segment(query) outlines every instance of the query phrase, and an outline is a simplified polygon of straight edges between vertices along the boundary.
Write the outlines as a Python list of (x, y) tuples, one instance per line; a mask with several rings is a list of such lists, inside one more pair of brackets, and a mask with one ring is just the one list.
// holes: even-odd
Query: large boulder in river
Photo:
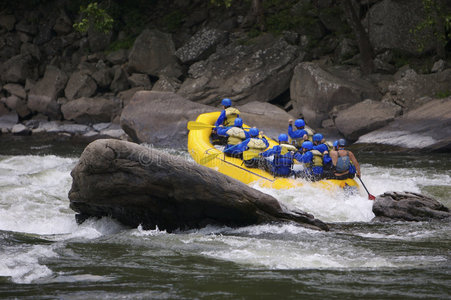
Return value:
[(420, 194), (408, 192), (396, 193), (398, 192), (387, 192), (377, 197), (373, 206), (373, 211), (376, 216), (375, 221), (384, 221), (393, 220), (397, 221), (401, 220), (408, 221), (426, 221), (434, 219), (451, 219), (451, 214), (448, 208), (436, 200)]
[(25, 83), (26, 79), (30, 79), (35, 80), (38, 78), (38, 70), (36, 64), (36, 59), (32, 55), (26, 54), (20, 54), (12, 57), (0, 65), (0, 79), (5, 82)]
[(39, 112), (51, 117), (53, 119), (59, 119), (61, 114), (60, 110), (60, 106), (57, 102), (58, 97), (61, 95), (68, 79), (67, 75), (62, 71), (56, 67), (49, 65), (47, 67), (43, 78), (32, 87), (28, 95), (28, 106), (32, 111)]
[(144, 142), (155, 145), (165, 147), (186, 148), (187, 142), (187, 122), (190, 120), (195, 120), (199, 114), (214, 111), (213, 107), (189, 101), (178, 95), (170, 92), (142, 91), (138, 91), (124, 108), (121, 115), (121, 127), (134, 141), (140, 143)]
[(124, 224), (134, 227), (141, 225), (145, 228), (156, 228), (171, 231), (178, 229), (200, 228), (210, 225), (238, 227), (271, 222), (295, 222), (308, 228), (328, 230), (328, 225), (301, 211), (288, 211), (273, 197), (256, 190), (234, 179), (210, 169), (179, 157), (172, 156), (164, 152), (128, 142), (113, 140), (97, 140), (87, 146), (72, 172), (73, 182), (69, 193), (70, 207), (79, 214), (78, 221), (87, 217), (111, 216)]
[(375, 101), (369, 99), (356, 104), (346, 109), (339, 111), (335, 120), (335, 124), (337, 128), (348, 140), (353, 141), (357, 140), (359, 136), (382, 127), (395, 119), (401, 112), (401, 108), (393, 103)]
[(334, 106), (341, 105), (350, 105), (358, 103), (365, 99), (379, 100), (381, 96), (376, 87), (352, 73), (348, 71), (336, 68), (326, 68), (315, 63), (309, 62), (303, 62), (296, 66), (290, 86), (291, 99), (293, 100), (293, 108), (302, 114), (307, 124), (315, 128), (320, 127), (322, 121), (328, 119), (328, 114)]
[(298, 58), (299, 48), (290, 44), (282, 37), (276, 38), (269, 34), (265, 34), (254, 39), (245, 45), (238, 42), (233, 42), (226, 46), (218, 48), (216, 52), (203, 61), (195, 62), (189, 69), (189, 76), (183, 83), (178, 92), (181, 95), (191, 100), (205, 104), (217, 104), (221, 98), (227, 97), (241, 104), (253, 101), (268, 102), (288, 90), (291, 77)]
[(119, 113), (121, 106), (120, 100), (116, 98), (112, 99), (102, 98), (103, 97), (91, 98), (84, 97), (77, 99), (73, 100), (66, 103), (61, 106), (61, 110), (66, 120), (73, 120), (78, 123), (95, 123), (108, 122), (112, 121), (113, 117)]
[(416, 109), (411, 111), (382, 128), (371, 132), (360, 137), (357, 142), (360, 143), (376, 143), (420, 150), (433, 151), (451, 151), (451, 97), (443, 99), (438, 99), (430, 101)]

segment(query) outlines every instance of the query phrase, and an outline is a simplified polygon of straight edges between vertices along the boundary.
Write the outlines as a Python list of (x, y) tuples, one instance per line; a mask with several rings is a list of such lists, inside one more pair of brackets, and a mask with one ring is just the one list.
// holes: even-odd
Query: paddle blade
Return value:
[(198, 162), (202, 165), (206, 164), (214, 159), (220, 155), (222, 153), (213, 153), (215, 154), (210, 154), (202, 158), (202, 159)]
[(373, 202), (376, 198), (374, 195), (370, 194), (368, 194), (368, 198), (369, 200), (373, 200)]
[(187, 129), (190, 130), (197, 130), (211, 128), (215, 127), (216, 126), (200, 122), (194, 121), (189, 121), (187, 124)]

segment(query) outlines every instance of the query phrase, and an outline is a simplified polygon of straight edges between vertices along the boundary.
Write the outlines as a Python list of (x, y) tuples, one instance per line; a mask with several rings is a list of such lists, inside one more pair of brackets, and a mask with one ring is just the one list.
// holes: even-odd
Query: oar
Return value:
[(219, 153), (210, 154), (202, 158), (202, 159), (198, 162), (202, 165), (206, 164), (217, 157), (218, 156), (222, 154), (222, 152), (217, 152)]
[(213, 128), (216, 126), (200, 122), (194, 121), (189, 121), (187, 124), (187, 129), (190, 130), (197, 130), (209, 128)]
[[(212, 128), (216, 127), (216, 126), (200, 122), (194, 121), (189, 121), (187, 124), (187, 129), (190, 130), (199, 130), (208, 128)], [(241, 128), (247, 129), (251, 128), (249, 127), (243, 127)]]
[(368, 199), (371, 200), (375, 200), (376, 198), (374, 195), (370, 194), (368, 190), (363, 182), (360, 177), (361, 176), (357, 176), (362, 184), (364, 188), (368, 194)]

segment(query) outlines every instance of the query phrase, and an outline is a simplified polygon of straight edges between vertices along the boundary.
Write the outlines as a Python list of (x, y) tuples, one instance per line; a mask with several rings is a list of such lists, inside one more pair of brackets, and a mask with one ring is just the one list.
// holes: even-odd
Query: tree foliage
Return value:
[(74, 29), (82, 33), (87, 32), (89, 28), (93, 28), (99, 32), (108, 33), (112, 30), (114, 21), (113, 19), (104, 9), (100, 8), (97, 2), (93, 2), (85, 6), (81, 6), (80, 9), (81, 20), (73, 25)]

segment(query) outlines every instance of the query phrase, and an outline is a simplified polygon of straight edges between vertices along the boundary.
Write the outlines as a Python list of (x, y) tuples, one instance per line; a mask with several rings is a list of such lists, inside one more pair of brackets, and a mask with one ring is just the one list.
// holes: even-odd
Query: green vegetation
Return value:
[(108, 53), (116, 51), (122, 49), (130, 49), (133, 45), (136, 38), (135, 36), (131, 36), (121, 40), (117, 40), (111, 43), (108, 47), (106, 51)]
[(438, 92), (435, 96), (435, 97), (440, 99), (442, 98), (446, 98), (451, 96), (451, 91), (449, 90), (445, 91)]
[(73, 24), (74, 29), (82, 33), (87, 32), (89, 28), (93, 28), (99, 32), (108, 33), (112, 30), (114, 21), (112, 17), (103, 9), (99, 7), (97, 2), (91, 2), (86, 7), (82, 6), (80, 8), (81, 21)]

